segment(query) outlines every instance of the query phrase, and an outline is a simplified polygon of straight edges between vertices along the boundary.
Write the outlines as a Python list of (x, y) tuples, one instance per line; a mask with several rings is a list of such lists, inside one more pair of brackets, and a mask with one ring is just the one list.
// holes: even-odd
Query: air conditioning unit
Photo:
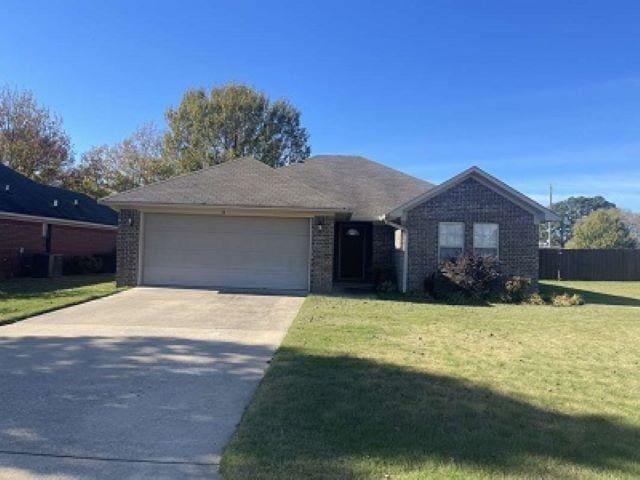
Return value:
[(41, 254), (34, 254), (33, 257), (31, 267), (31, 272), (33, 277), (55, 277), (62, 276), (63, 268), (63, 255), (59, 254), (39, 253)]

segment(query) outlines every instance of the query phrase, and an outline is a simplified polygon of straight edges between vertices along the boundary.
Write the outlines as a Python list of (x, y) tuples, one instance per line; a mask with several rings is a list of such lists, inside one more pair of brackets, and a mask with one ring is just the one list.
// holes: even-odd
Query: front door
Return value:
[(339, 278), (342, 280), (363, 280), (365, 277), (365, 265), (366, 229), (364, 225), (344, 223), (340, 224), (339, 241)]

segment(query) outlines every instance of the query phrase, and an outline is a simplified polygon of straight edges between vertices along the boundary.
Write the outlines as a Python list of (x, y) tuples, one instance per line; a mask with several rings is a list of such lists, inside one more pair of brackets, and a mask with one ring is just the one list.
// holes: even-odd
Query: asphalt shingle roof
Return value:
[(349, 211), (353, 212), (353, 219), (375, 219), (401, 205), (433, 188), (435, 185), (360, 156), (334, 155), (319, 155), (308, 158), (305, 162), (282, 168), (289, 176), (314, 187), (334, 199), (347, 205)]
[[(0, 212), (4, 212), (27, 215), (111, 225), (117, 225), (117, 213), (109, 207), (100, 204), (94, 199), (86, 195), (61, 188), (40, 184), (28, 178), (14, 170), (0, 163)], [(54, 200), (57, 200), (58, 206), (54, 208)], [(78, 200), (78, 205), (74, 205), (74, 200)], [(8, 184), (9, 190), (5, 189)]]
[(109, 196), (102, 200), (106, 203), (114, 205), (155, 203), (169, 205), (201, 205), (237, 207), (278, 208), (333, 210), (344, 210), (347, 205), (303, 182), (299, 181), (284, 173), (283, 169), (275, 169), (249, 157), (244, 157), (166, 180)]

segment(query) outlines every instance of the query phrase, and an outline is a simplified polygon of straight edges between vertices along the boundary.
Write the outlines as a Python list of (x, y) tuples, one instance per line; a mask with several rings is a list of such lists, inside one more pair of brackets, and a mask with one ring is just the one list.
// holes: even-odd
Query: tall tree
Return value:
[(621, 210), (620, 212), (622, 221), (626, 224), (629, 229), (631, 235), (634, 239), (638, 247), (640, 248), (640, 213), (629, 210)]
[(300, 112), (285, 100), (270, 101), (266, 95), (245, 85), (230, 84), (219, 87), (215, 87), (208, 93), (203, 89), (188, 90), (177, 107), (168, 109), (166, 116), (169, 129), (164, 139), (165, 151), (175, 158), (181, 171), (189, 171), (226, 161), (232, 158), (251, 155), (269, 165), (276, 167), (304, 160), (310, 153), (308, 132), (300, 125)]
[(619, 210), (615, 209), (598, 209), (577, 222), (574, 228), (572, 237), (568, 244), (568, 248), (586, 248), (590, 249), (601, 248), (607, 249), (620, 248), (634, 248), (636, 245), (634, 240), (631, 236), (629, 229), (622, 219)]
[(141, 186), (170, 177), (175, 173), (175, 165), (171, 164), (163, 155), (162, 134), (153, 124), (147, 124), (140, 127), (132, 134), (119, 143), (111, 146), (105, 145), (94, 147), (82, 154), (79, 164), (68, 170), (64, 182), (67, 188), (83, 192), (94, 197), (100, 197), (113, 193)]
[[(553, 204), (552, 210), (560, 216), (562, 222), (552, 223), (552, 245), (563, 246), (571, 239), (573, 228), (577, 221), (595, 211), (601, 209), (607, 209), (616, 208), (615, 204), (606, 200), (601, 196), (588, 197), (584, 196), (574, 196)], [(541, 225), (540, 238), (545, 243), (548, 239), (548, 233), (546, 225)]]
[(172, 176), (175, 172), (175, 166), (163, 156), (162, 134), (153, 123), (141, 126), (131, 135), (118, 144), (111, 148), (110, 156), (111, 164), (111, 186), (114, 191), (121, 191), (149, 184)]
[(95, 198), (100, 198), (114, 192), (111, 183), (111, 150), (109, 146), (105, 145), (93, 147), (81, 155), (79, 164), (71, 168), (67, 171), (63, 180), (63, 186), (68, 189), (84, 193)]
[(5, 87), (0, 89), (0, 161), (10, 167), (39, 182), (50, 183), (55, 180), (61, 180), (66, 166), (73, 162), (70, 138), (63, 129), (61, 119), (46, 108), (37, 103), (32, 93), (28, 91), (19, 91)]

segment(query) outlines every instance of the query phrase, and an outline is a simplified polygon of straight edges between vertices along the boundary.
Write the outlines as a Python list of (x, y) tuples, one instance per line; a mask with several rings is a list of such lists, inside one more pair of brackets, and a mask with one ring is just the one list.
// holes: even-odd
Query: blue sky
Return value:
[(544, 199), (550, 182), (559, 196), (601, 194), (625, 208), (640, 209), (640, 2), (596, 1), (386, 1), (181, 1), (37, 2), (4, 0), (0, 36), (0, 84), (33, 90), (39, 100), (61, 115), (78, 153), (93, 145), (119, 141), (145, 122), (154, 121), (163, 127), (166, 107), (176, 104), (185, 88), (236, 81), (250, 84), (274, 97), (285, 96), (302, 111), (314, 153), (358, 153), (428, 180), (442, 181), (474, 163), (540, 201)]

